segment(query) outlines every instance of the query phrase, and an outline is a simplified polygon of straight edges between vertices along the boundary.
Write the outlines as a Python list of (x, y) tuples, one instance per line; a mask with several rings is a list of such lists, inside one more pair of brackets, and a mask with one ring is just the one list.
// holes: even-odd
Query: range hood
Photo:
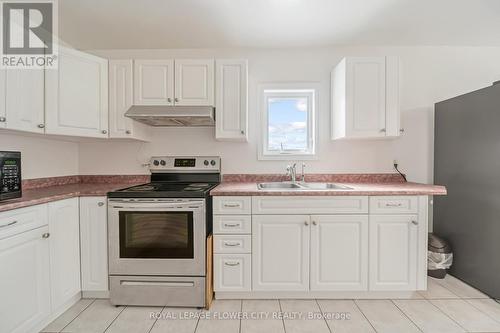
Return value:
[(144, 106), (134, 105), (126, 111), (125, 116), (142, 123), (152, 126), (164, 127), (167, 126), (174, 126), (178, 127), (183, 126), (215, 126), (215, 109), (211, 106)]

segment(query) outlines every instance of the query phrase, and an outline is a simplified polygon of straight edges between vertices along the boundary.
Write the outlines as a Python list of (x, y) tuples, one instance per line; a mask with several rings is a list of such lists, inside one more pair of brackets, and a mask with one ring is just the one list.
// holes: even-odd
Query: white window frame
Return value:
[[(317, 133), (317, 124), (319, 85), (316, 83), (271, 83), (269, 84), (263, 84), (259, 85), (259, 100), (260, 128), (258, 156), (258, 160), (311, 160), (316, 159)], [(268, 130), (268, 99), (273, 98), (286, 98), (289, 97), (306, 97), (308, 102), (307, 129), (309, 150), (292, 150), (274, 151), (268, 149), (268, 139), (269, 135)]]

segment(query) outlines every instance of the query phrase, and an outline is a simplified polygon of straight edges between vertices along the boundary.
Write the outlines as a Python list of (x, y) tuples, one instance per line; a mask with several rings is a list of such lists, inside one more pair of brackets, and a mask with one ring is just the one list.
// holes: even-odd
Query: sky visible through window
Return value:
[(296, 97), (290, 98), (272, 98), (268, 99), (268, 150), (280, 151), (283, 150), (306, 150), (308, 147), (308, 140), (307, 125), (308, 113), (307, 98)]

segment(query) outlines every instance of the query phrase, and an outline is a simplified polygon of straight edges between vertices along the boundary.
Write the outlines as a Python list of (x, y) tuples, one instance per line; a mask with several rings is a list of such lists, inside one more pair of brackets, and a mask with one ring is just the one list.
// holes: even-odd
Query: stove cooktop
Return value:
[(152, 182), (146, 184), (138, 185), (108, 193), (108, 197), (113, 198), (147, 198), (149, 197), (160, 198), (193, 197), (206, 197), (211, 189), (218, 185), (215, 183), (180, 183), (158, 182)]

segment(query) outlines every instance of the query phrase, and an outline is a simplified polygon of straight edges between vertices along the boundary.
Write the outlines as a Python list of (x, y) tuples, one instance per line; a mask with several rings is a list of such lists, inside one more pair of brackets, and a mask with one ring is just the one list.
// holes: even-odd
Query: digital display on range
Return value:
[(175, 159), (174, 162), (174, 167), (195, 167), (196, 161), (196, 159)]

